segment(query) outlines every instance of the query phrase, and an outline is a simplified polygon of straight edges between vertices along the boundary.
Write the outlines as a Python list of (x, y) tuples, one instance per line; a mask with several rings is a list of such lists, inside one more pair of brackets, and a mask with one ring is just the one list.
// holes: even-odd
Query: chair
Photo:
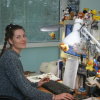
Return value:
[(0, 100), (19, 100), (13, 97), (2, 95), (0, 96)]

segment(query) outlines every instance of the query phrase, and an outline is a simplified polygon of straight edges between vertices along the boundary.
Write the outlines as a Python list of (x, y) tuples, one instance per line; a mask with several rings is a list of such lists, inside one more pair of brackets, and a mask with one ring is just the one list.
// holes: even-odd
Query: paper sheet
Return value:
[(45, 74), (44, 74), (32, 76), (27, 77), (28, 80), (35, 83), (36, 82), (38, 82), (42, 79), (40, 78), (48, 77), (52, 80), (56, 80), (60, 79), (53, 74), (51, 73), (47, 73)]
[(65, 67), (64, 77), (63, 80), (63, 84), (67, 85), (68, 86), (73, 89), (75, 89), (75, 84), (77, 73), (78, 68), (79, 64), (79, 63), (78, 59), (67, 59)]

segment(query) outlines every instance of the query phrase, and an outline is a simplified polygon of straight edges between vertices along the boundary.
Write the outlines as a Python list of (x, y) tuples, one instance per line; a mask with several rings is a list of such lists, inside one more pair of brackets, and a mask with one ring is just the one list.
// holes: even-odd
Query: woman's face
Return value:
[(21, 29), (16, 30), (14, 31), (14, 35), (12, 41), (10, 38), (9, 41), (12, 46), (11, 49), (12, 49), (19, 53), (22, 49), (26, 48), (27, 39), (26, 36), (25, 32)]

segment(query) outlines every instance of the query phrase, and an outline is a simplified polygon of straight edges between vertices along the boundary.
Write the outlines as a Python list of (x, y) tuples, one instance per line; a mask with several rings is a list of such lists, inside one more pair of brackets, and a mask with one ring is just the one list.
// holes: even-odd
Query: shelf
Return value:
[(74, 25), (75, 20), (64, 20), (64, 25)]

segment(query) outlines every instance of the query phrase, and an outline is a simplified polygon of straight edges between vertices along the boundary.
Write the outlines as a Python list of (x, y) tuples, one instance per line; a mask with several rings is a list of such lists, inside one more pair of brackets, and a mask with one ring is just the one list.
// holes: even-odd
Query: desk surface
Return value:
[(52, 93), (53, 95), (53, 93), (42, 87), (39, 87), (38, 89), (45, 92), (50, 93)]
[[(75, 89), (75, 94), (73, 95), (81, 95), (86, 97), (87, 93), (88, 92), (82, 92), (84, 93), (77, 91), (79, 90)], [(38, 89), (45, 92), (50, 93), (52, 93), (53, 95), (53, 93), (42, 87), (39, 87)]]

